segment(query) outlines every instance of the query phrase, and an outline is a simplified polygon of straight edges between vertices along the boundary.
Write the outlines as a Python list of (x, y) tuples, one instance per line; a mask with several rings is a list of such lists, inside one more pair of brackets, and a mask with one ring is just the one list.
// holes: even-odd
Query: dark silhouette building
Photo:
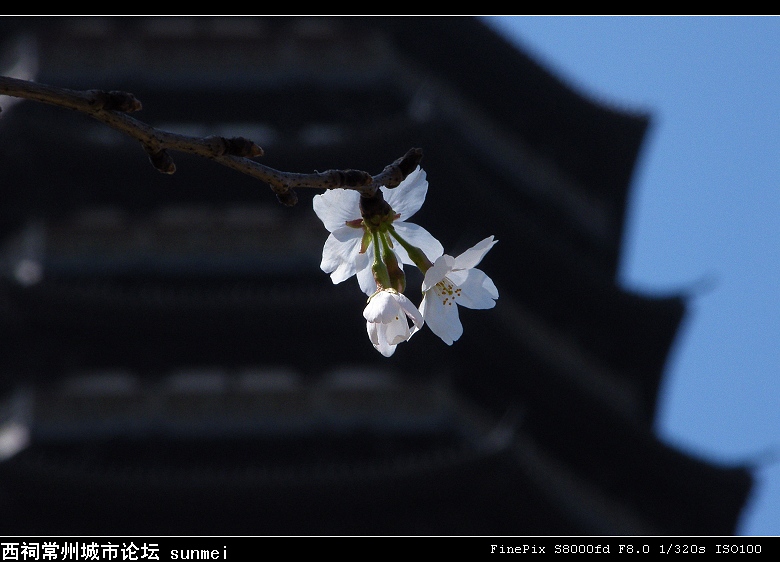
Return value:
[(615, 283), (627, 195), (649, 118), (605, 107), (583, 97), (474, 18), (156, 18), (6, 18), (0, 22), (1, 56), (19, 52), (40, 82), (71, 88), (129, 90), (145, 104), (137, 118), (162, 129), (194, 135), (245, 135), (265, 148), (264, 164), (291, 172), (353, 167), (375, 173), (412, 147), (421, 147), (431, 189), (415, 221), (437, 236), (454, 256), (492, 233), (500, 241), (482, 264), (501, 292), (495, 310), (460, 310), (466, 333), (450, 348), (425, 329), (386, 360), (369, 345), (361, 312), (365, 301), (354, 280), (334, 286), (318, 266), (327, 233), (310, 208), (313, 192), (300, 191), (297, 207), (282, 208), (266, 185), (204, 159), (173, 153), (179, 171), (171, 177), (156, 173), (137, 143), (78, 113), (30, 102), (0, 107), (0, 444), (0, 534), (172, 534), (587, 535), (732, 534), (752, 483), (748, 470), (703, 461), (658, 441), (652, 430), (658, 387), (686, 302), (680, 297), (657, 298), (629, 292)]

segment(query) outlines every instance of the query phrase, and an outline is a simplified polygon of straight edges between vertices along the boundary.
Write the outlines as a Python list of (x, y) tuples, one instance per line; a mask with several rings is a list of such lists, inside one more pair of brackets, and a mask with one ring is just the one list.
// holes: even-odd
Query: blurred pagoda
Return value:
[[(297, 207), (281, 207), (266, 185), (203, 159), (173, 153), (178, 170), (172, 177), (156, 173), (137, 143), (74, 111), (0, 98), (0, 534), (309, 535), (732, 535), (753, 481), (745, 467), (714, 465), (662, 443), (652, 429), (666, 359), (686, 309), (681, 296), (657, 297), (628, 292), (616, 280), (629, 187), (649, 118), (593, 103), (475, 18), (62, 17), (0, 19), (0, 67), (28, 70), (38, 82), (70, 88), (132, 91), (145, 105), (138, 118), (160, 129), (194, 135), (246, 136), (265, 148), (264, 164), (287, 172), (356, 167), (374, 174), (412, 147), (422, 147), (430, 187), (426, 203), (414, 218), (456, 255), (491, 233), (500, 241), (482, 264), (501, 292), (495, 310), (461, 313), (466, 333), (450, 348), (425, 329), (386, 360), (369, 345), (361, 312), (365, 301), (354, 280), (335, 286), (318, 267), (326, 232), (310, 208), (313, 194), (301, 190)], [(410, 288), (422, 280), (409, 273)]]

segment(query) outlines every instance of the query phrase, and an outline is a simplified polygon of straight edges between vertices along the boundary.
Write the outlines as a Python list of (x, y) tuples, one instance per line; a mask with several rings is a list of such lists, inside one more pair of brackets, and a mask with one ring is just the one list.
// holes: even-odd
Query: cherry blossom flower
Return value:
[(495, 301), (498, 297), (498, 291), (492, 280), (482, 271), (475, 268), (496, 242), (492, 235), (456, 257), (445, 255), (439, 256), (425, 274), (422, 288), (423, 298), (420, 308), (423, 318), (430, 329), (448, 345), (452, 345), (462, 335), (463, 329), (457, 309), (457, 304), (472, 309), (487, 309), (495, 306)]
[[(367, 330), (370, 341), (376, 349), (386, 357), (390, 357), (395, 351), (397, 345), (408, 339), (423, 326), (424, 320), (420, 312), (406, 296), (392, 289), (386, 289), (378, 291), (371, 296), (364, 310), (363, 315), (367, 322)], [(407, 318), (411, 320), (412, 324), (411, 329)]]
[[(330, 275), (332, 282), (336, 284), (356, 275), (361, 290), (369, 296), (378, 290), (371, 268), (376, 250), (371, 234), (363, 221), (359, 207), (360, 195), (356, 190), (332, 189), (314, 197), (313, 203), (314, 211), (330, 233), (324, 245), (321, 264), (321, 269)], [(419, 167), (394, 189), (380, 188), (386, 202), (390, 205), (394, 214), (388, 218), (388, 224), (379, 226), (382, 235), (388, 239), (399, 262), (410, 265), (414, 264), (402, 244), (392, 244), (388, 230), (393, 230), (392, 237), (401, 237), (408, 245), (418, 248), (433, 260), (443, 254), (443, 247), (430, 233), (423, 228), (406, 221), (420, 209), (426, 197), (428, 184), (424, 170)]]

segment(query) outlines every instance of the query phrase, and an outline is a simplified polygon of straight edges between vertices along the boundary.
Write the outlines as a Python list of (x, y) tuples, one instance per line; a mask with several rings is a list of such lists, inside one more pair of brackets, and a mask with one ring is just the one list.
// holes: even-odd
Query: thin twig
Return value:
[(366, 197), (372, 197), (380, 186), (395, 187), (416, 168), (422, 157), (422, 150), (414, 147), (375, 176), (360, 170), (330, 170), (308, 174), (279, 171), (251, 159), (263, 155), (263, 149), (250, 140), (241, 137), (227, 138), (218, 136), (200, 137), (186, 136), (157, 129), (127, 114), (142, 109), (141, 102), (128, 92), (94, 90), (78, 91), (0, 76), (0, 94), (46, 103), (84, 113), (139, 141), (149, 156), (151, 163), (162, 173), (172, 174), (177, 169), (168, 151), (184, 152), (201, 156), (267, 183), (284, 205), (292, 206), (298, 201), (293, 189), (302, 188), (329, 189), (341, 188), (357, 190)]

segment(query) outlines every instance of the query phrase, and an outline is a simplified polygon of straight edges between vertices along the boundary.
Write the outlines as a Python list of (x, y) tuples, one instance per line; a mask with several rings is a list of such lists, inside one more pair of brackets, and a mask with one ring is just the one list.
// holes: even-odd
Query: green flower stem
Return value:
[(380, 244), (380, 233), (376, 230), (372, 230), (371, 233), (375, 250), (374, 253), (374, 260), (372, 264), (372, 272), (377, 285), (381, 289), (389, 289), (393, 287), (388, 269), (381, 254), (382, 247)]
[(382, 242), (381, 251), (383, 261), (387, 268), (392, 287), (400, 293), (404, 292), (406, 285), (406, 279), (403, 271), (398, 262), (397, 257), (390, 247), (390, 243), (386, 232), (381, 232), (379, 236)]
[(407, 252), (410, 258), (418, 268), (424, 275), (433, 264), (421, 249), (411, 245), (396, 232), (392, 225), (388, 225), (388, 230), (391, 234)]

